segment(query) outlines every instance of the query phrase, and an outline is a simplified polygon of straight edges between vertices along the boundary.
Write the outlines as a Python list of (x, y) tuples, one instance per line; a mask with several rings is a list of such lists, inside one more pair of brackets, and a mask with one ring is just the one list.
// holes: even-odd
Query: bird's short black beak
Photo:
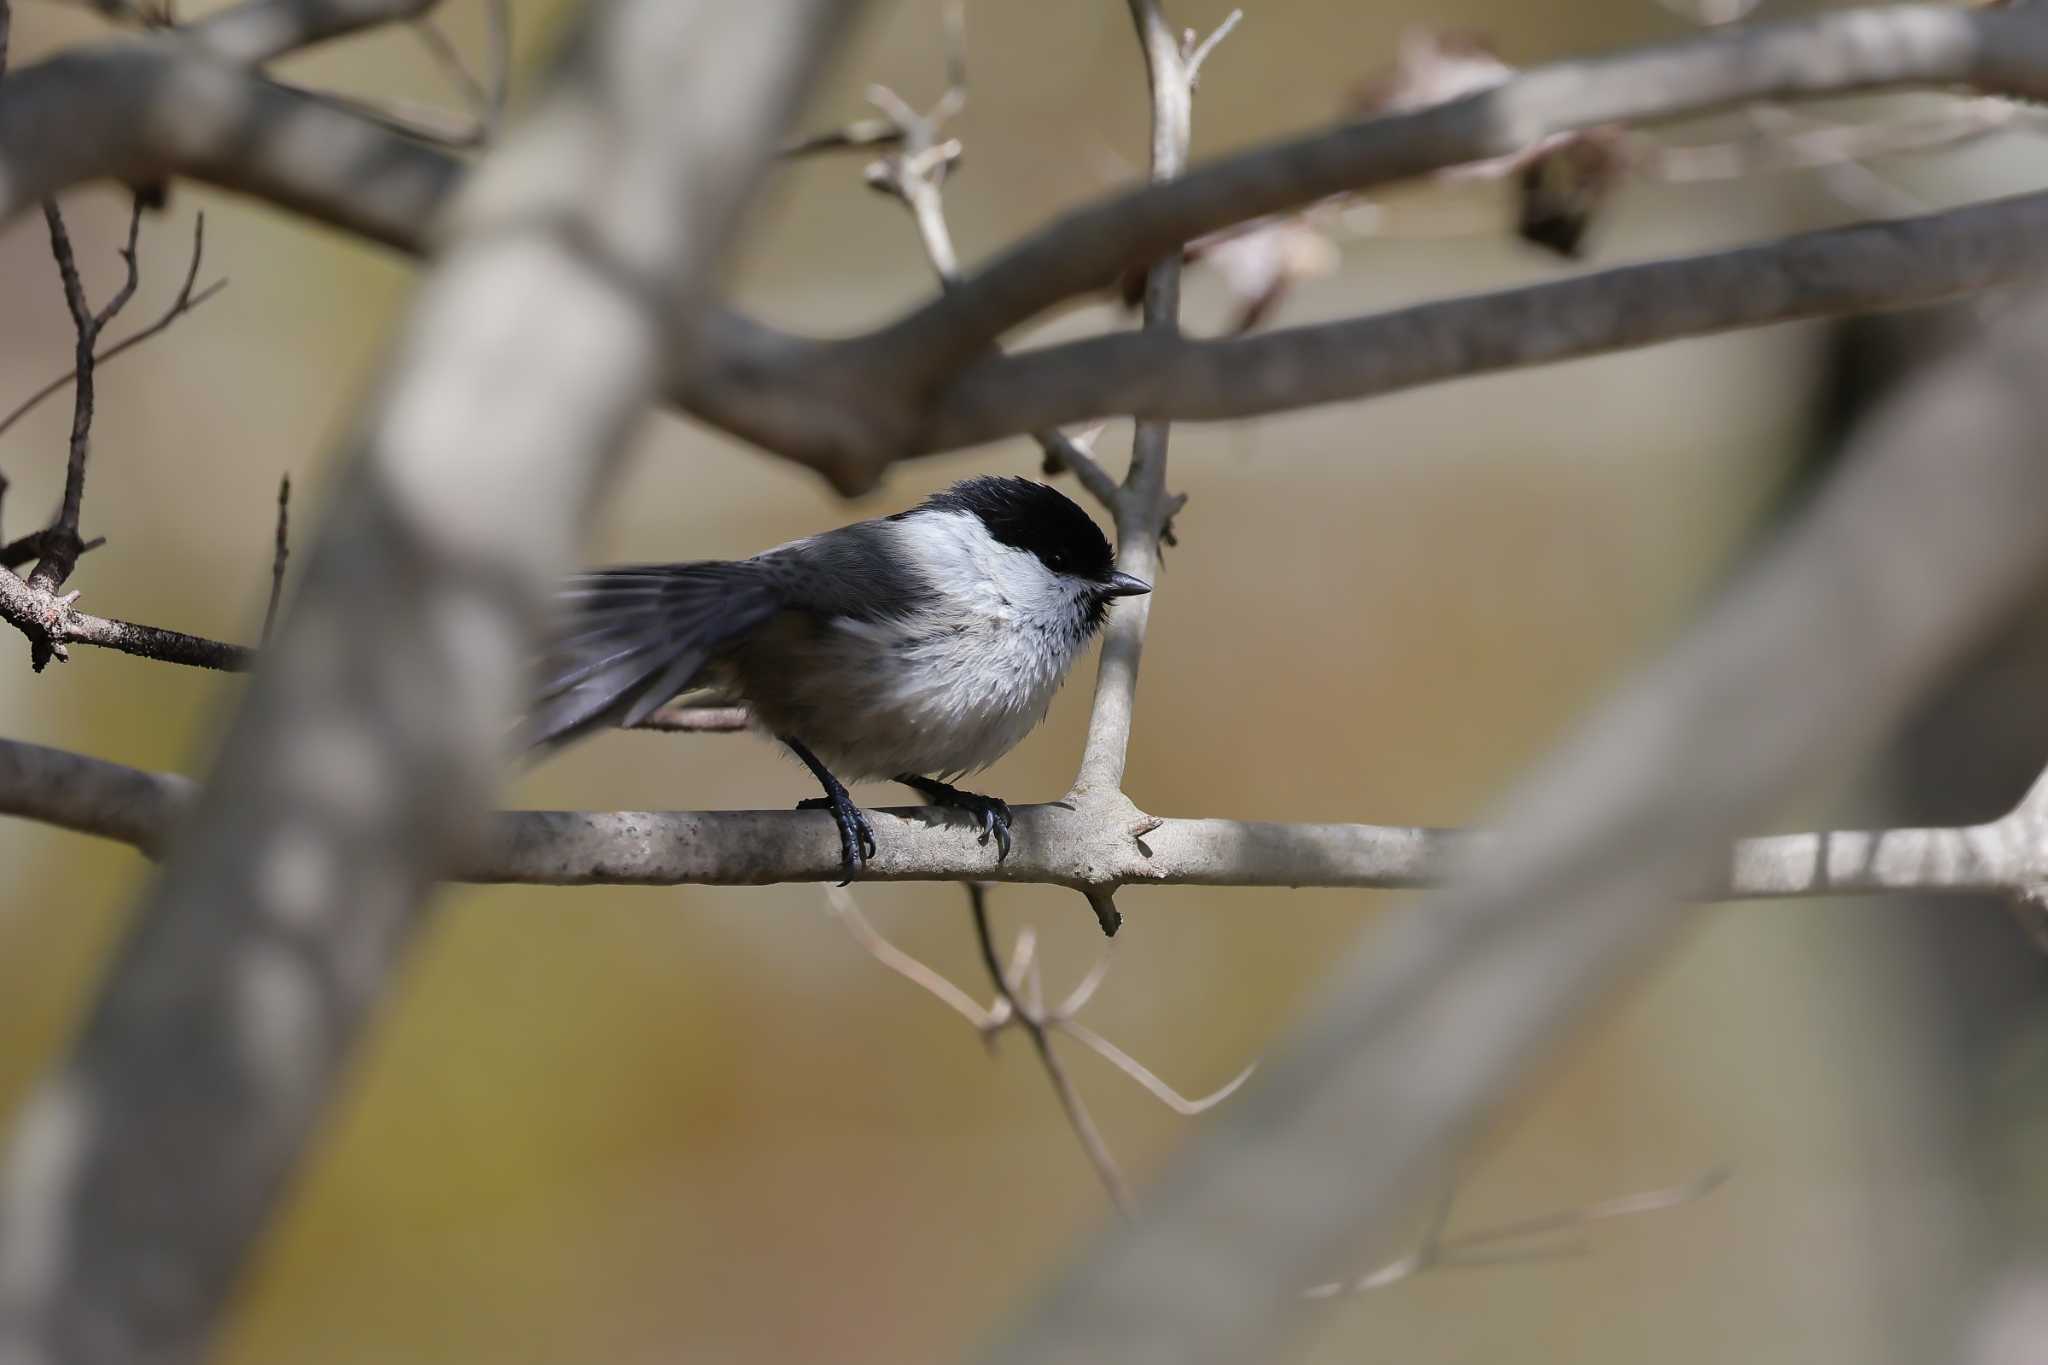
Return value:
[(1118, 571), (1112, 573), (1107, 580), (1104, 590), (1105, 597), (1116, 598), (1149, 594), (1152, 590), (1152, 585), (1128, 573)]

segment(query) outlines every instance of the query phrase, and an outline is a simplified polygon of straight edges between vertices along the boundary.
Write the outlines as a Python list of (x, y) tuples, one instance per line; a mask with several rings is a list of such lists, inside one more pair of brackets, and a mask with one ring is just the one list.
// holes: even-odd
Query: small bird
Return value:
[(555, 746), (607, 725), (633, 726), (682, 692), (703, 690), (749, 707), (756, 727), (788, 747), (819, 781), (825, 794), (798, 807), (831, 811), (841, 838), (843, 871), (850, 880), (876, 851), (872, 828), (840, 780), (887, 779), (912, 787), (934, 804), (968, 812), (1004, 858), (1011, 844), (1007, 804), (950, 785), (1007, 753), (1041, 721), (1072, 664), (1102, 627), (1114, 599), (1150, 592), (1149, 583), (1116, 569), (1109, 542), (1086, 512), (1051, 486), (1020, 478), (976, 477), (958, 483), (907, 511), (791, 542), (747, 559), (618, 567), (579, 574), (560, 593), (566, 629), (545, 665), (529, 733), (535, 744)]

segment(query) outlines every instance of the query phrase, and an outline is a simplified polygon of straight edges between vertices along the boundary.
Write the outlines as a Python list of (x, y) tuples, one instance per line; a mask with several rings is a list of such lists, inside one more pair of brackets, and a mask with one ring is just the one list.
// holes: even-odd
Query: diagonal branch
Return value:
[[(139, 908), (68, 1056), (19, 1106), (0, 1184), (0, 1356), (20, 1362), (191, 1360), (198, 1355), (450, 858), (470, 839), (493, 786), (546, 616), (547, 587), (570, 567), (579, 522), (653, 390), (664, 343), (696, 313), (740, 207), (792, 105), (851, 7), (825, 0), (757, 6), (734, 0), (614, 0), (594, 7), (569, 44), (550, 93), (467, 184), (455, 229), (352, 440), (346, 469), (264, 666), (249, 687), (209, 784)], [(284, 142), (303, 163), (321, 149), (264, 128), (243, 155), (281, 167)]]
[(441, 2), (437, 0), (247, 0), (183, 26), (181, 33), (229, 61), (258, 67), (292, 52), (370, 29), (424, 16)]
[(2037, 378), (2048, 361), (2048, 294), (2034, 297), (1981, 345), (1901, 394), (1855, 438), (1843, 474), (1668, 654), (1634, 678), (1504, 803), (1496, 838), (1472, 852), (1450, 889), (1378, 927), (1335, 972), (1328, 993), (1242, 1096), (1165, 1173), (1140, 1225), (1112, 1231), (1073, 1265), (994, 1358), (1005, 1360), (1231, 1361), (1268, 1357), (1303, 1327), (1295, 1295), (1359, 1239), (1387, 1235), (1431, 1176), (1456, 1155), (1520, 1077), (1679, 925), (1679, 897), (1708, 880), (1736, 830), (1867, 750), (1981, 635), (2039, 587), (2048, 564), (2048, 398)]

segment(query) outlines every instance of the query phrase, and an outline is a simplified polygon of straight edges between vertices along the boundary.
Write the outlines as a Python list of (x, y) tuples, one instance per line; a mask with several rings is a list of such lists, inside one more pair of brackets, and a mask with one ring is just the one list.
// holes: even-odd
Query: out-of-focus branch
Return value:
[[(1746, 102), (1905, 86), (1969, 86), (1987, 94), (2048, 94), (2048, 12), (2032, 4), (1990, 7), (1890, 6), (1711, 34), (1660, 47), (1532, 69), (1493, 89), (1447, 104), (1361, 122), (1216, 160), (1175, 181), (1112, 196), (1063, 217), (964, 278), (961, 288), (874, 332), (830, 343), (789, 336), (714, 310), (671, 359), (669, 394), (700, 418), (815, 469), (849, 491), (871, 486), (889, 460), (1116, 412), (1185, 419), (1245, 414), (1376, 391), (1331, 377), (1363, 362), (1339, 344), (1389, 338), (1298, 333), (1313, 352), (1243, 352), (1275, 362), (1261, 383), (1274, 391), (1281, 362), (1314, 359), (1313, 381), (1281, 394), (1227, 389), (1228, 403), (1208, 397), (1189, 371), (1151, 385), (1123, 370), (1113, 397), (1098, 379), (1088, 403), (1039, 390), (1026, 402), (1001, 396), (1046, 359), (986, 359), (989, 342), (1063, 299), (1090, 292), (1208, 232), (1354, 190), (1516, 151), (1558, 131), (1676, 117)], [(233, 71), (184, 35), (156, 34), (69, 53), (19, 71), (0, 88), (0, 217), (81, 180), (114, 176), (140, 184), (184, 174), (247, 193), (407, 251), (425, 250), (437, 210), (464, 170), (456, 159), (306, 97)], [(1721, 307), (1662, 313), (1648, 326), (1634, 308), (1594, 312), (1612, 299), (1589, 292), (1579, 317), (1588, 332), (1575, 350), (1507, 355), (1495, 364), (1524, 363), (1836, 310), (1926, 302), (1984, 282), (1941, 251), (1943, 239), (1900, 237), (1909, 268), (1892, 274), (1888, 290), (1778, 291), (1782, 276), (1707, 292)], [(1124, 346), (1169, 347), (1155, 335), (1074, 352), (1058, 383), (1084, 383), (1083, 358), (1111, 358)], [(1219, 372), (1239, 354), (1177, 348), (1158, 360)], [(2039, 232), (2010, 220), (2011, 242), (2039, 241)], [(968, 394), (948, 381), (963, 366), (975, 382)], [(1992, 256), (2010, 265), (2010, 241)]]
[[(473, 837), (525, 692), (551, 586), (571, 565), (581, 517), (653, 389), (665, 346), (683, 343), (739, 207), (814, 65), (851, 7), (823, 0), (757, 5), (735, 0), (619, 0), (593, 7), (542, 104), (483, 164), (456, 207), (461, 221), (351, 442), (351, 458), (288, 609), (206, 787), (116, 956), (70, 1056), (23, 1103), (0, 1179), (0, 1356), (12, 1362), (189, 1360), (196, 1356), (436, 882)], [(290, 132), (257, 127), (253, 160)]]
[(932, 397), (910, 450), (931, 454), (1000, 438), (1031, 426), (1123, 413), (1196, 421), (1237, 419), (1386, 394), (1429, 384), (1774, 323), (1928, 304), (2037, 276), (2048, 269), (2048, 195), (2036, 192), (1922, 216), (1796, 234), (1759, 245), (1627, 266), (1359, 317), (1219, 340), (1115, 333), (977, 362)]
[(1905, 391), (1861, 429), (1839, 478), (1670, 653), (1632, 680), (1505, 802), (1492, 842), (1473, 852), (1450, 889), (1383, 924), (1335, 972), (1327, 995), (1241, 1098), (1212, 1121), (1161, 1179), (1137, 1225), (1113, 1230), (1073, 1264), (994, 1358), (1008, 1361), (1217, 1362), (1270, 1357), (1302, 1328), (1296, 1296), (1359, 1241), (1392, 1235), (1405, 1211), (1535, 1062), (1678, 926), (1680, 896), (1709, 880), (1735, 831), (1866, 750), (1983, 632), (2040, 585), (2048, 557), (2048, 394), (2037, 378), (2048, 363), (2048, 299), (2036, 297), (1983, 344)]
[(0, 217), (9, 217), (69, 186), (98, 178), (148, 185), (175, 176), (191, 177), (278, 205), (364, 238), (418, 253), (426, 250), (439, 213), (468, 167), (443, 151), (408, 140), (357, 115), (243, 72), (179, 32), (125, 38), (67, 52), (10, 73), (0, 88)]
[(1632, 1193), (1470, 1232), (1448, 1236), (1446, 1231), (1456, 1187), (1448, 1186), (1416, 1247), (1399, 1257), (1349, 1281), (1323, 1283), (1302, 1291), (1303, 1298), (1322, 1299), (1376, 1292), (1438, 1269), (1500, 1265), (1577, 1254), (1585, 1249), (1583, 1242), (1558, 1240), (1600, 1222), (1664, 1212), (1698, 1202), (1725, 1183), (1730, 1173), (1726, 1167), (1716, 1167), (1678, 1185)]
[(249, 0), (206, 16), (180, 29), (181, 36), (230, 61), (257, 67), (296, 50), (374, 28), (424, 16), (441, 2), (437, 0)]
[(1106, 287), (1127, 264), (1163, 258), (1196, 235), (1337, 194), (1516, 152), (1552, 135), (1618, 122), (1631, 125), (1756, 100), (1831, 94), (1906, 84), (1971, 85), (1990, 93), (2048, 95), (2048, 18), (2035, 5), (1960, 10), (1934, 6), (1899, 6), (1843, 11), (1791, 22), (1708, 34), (1661, 46), (1530, 69), (1502, 85), (1451, 102), (1365, 121), (1222, 158), (1171, 184), (1118, 195), (1071, 212), (998, 256), (948, 296), (935, 300), (876, 336), (879, 347), (926, 378), (941, 370), (940, 348), (972, 351), (1062, 300)]

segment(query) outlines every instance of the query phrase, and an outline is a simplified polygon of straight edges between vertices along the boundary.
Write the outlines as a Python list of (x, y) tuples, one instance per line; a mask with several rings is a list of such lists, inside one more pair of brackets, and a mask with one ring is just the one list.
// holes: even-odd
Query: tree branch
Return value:
[[(718, 253), (792, 103), (849, 6), (821, 0), (760, 6), (732, 0), (613, 0), (580, 27), (549, 96), (465, 186), (458, 229), (393, 354), (293, 600), (172, 856), (140, 906), (70, 1056), (25, 1099), (0, 1177), (0, 1356), (17, 1363), (194, 1359), (439, 877), (474, 832), (528, 682), (526, 665), (545, 627), (548, 588), (570, 567), (580, 518), (653, 387), (662, 350), (697, 312)], [(241, 122), (268, 97), (178, 45), (144, 42), (153, 60), (200, 71), (197, 109), (155, 118), (229, 157), (205, 119), (226, 106), (249, 161), (284, 177), (338, 149), (298, 141), (307, 128), (358, 128), (293, 103), (292, 129)], [(91, 132), (73, 125), (52, 141), (75, 146)]]
[[(91, 428), (95, 412), (95, 352), (100, 331), (131, 299), (140, 281), (136, 246), (144, 203), (138, 194), (132, 203), (125, 245), (120, 252), (125, 268), (124, 281), (102, 309), (95, 313), (88, 303), (64, 220), (54, 200), (44, 202), (44, 215), (75, 335), (74, 412), (70, 435), (63, 498), (55, 521), (43, 534), (41, 558), (26, 580), (30, 591), (46, 595), (61, 587), (73, 570), (85, 544), (79, 530)], [(48, 643), (37, 641), (34, 665), (39, 671), (50, 655)]]
[(1678, 897), (1709, 880), (1736, 830), (1865, 751), (1979, 636), (2039, 586), (2048, 563), (2048, 396), (2037, 378), (2048, 363), (2048, 297), (2036, 297), (1979, 349), (1938, 370), (1877, 413), (1853, 442), (1844, 473), (1666, 656), (1634, 678), (1504, 802), (1494, 841), (1470, 854), (1452, 888), (1379, 926), (1336, 971), (1325, 997), (1237, 1102), (1219, 1114), (1163, 1176), (1137, 1225), (1112, 1230), (1071, 1267), (994, 1359), (1219, 1362), (1268, 1357), (1303, 1327), (1297, 1296), (1358, 1242), (1384, 1236), (1530, 1067), (1679, 924)]
[[(868, 335), (825, 343), (778, 333), (731, 313), (711, 311), (672, 359), (669, 394), (700, 418), (824, 474), (845, 490), (870, 487), (888, 461), (909, 450), (930, 451), (1056, 425), (1051, 413), (1128, 411), (1187, 420), (1274, 410), (1263, 403), (1328, 401), (1360, 390), (1263, 398), (1240, 389), (1226, 412), (1179, 382), (1148, 395), (1122, 390), (1085, 404), (1036, 398), (1006, 409), (985, 390), (953, 398), (947, 379), (971, 365), (977, 385), (1030, 379), (1032, 357), (989, 362), (982, 351), (1002, 333), (1066, 298), (1089, 292), (1205, 233), (1344, 192), (1517, 150), (1551, 133), (1602, 124), (1681, 117), (1737, 103), (1896, 87), (1966, 85), (1985, 93), (2040, 97), (2048, 88), (2048, 13), (2031, 4), (1995, 7), (1888, 6), (1705, 35), (1617, 56), (1532, 69), (1497, 88), (1447, 105), (1360, 122), (1217, 160), (1174, 182), (1111, 196), (1061, 218), (966, 277), (961, 288)], [(139, 183), (185, 174), (264, 199), (375, 241), (418, 253), (463, 164), (347, 113), (233, 70), (181, 35), (158, 34), (84, 49), (23, 69), (0, 87), (0, 216), (8, 216), (73, 182), (110, 176)], [(1650, 340), (1844, 309), (1914, 303), (1981, 285), (1939, 258), (1915, 255), (1909, 263), (1937, 277), (1932, 286), (1901, 272), (1886, 293), (1857, 288), (1825, 299), (1803, 290), (1775, 303), (1741, 304), (1749, 289), (1722, 291), (1720, 320), (1647, 329), (1626, 309), (1611, 325)], [(1628, 343), (1587, 337), (1579, 355)], [(2013, 240), (2040, 240), (2016, 219), (2009, 225)], [(1174, 349), (1174, 355), (1224, 359), (1232, 353)], [(1938, 249), (1939, 240), (1907, 240), (1906, 250)], [(1323, 380), (1348, 361), (1320, 361)], [(1160, 337), (1104, 346), (1164, 345)], [(1531, 364), (1566, 353), (1504, 360)]]
[[(1121, 791), (1134, 712), (1138, 672), (1152, 601), (1150, 594), (1122, 601), (1112, 613), (1103, 634), (1097, 680), (1083, 757), (1069, 795), (1078, 799)], [(1145, 64), (1152, 109), (1150, 175), (1155, 186), (1170, 182), (1186, 172), (1192, 132), (1192, 82), (1178, 36), (1155, 0), (1129, 0)], [(1117, 569), (1157, 586), (1161, 567), (1160, 542), (1180, 501), (1169, 497), (1165, 484), (1169, 426), (1164, 420), (1140, 420), (1134, 432), (1132, 458), (1116, 500), (1111, 504), (1117, 527)], [(1144, 290), (1142, 336), (1178, 336), (1181, 258), (1177, 249), (1150, 267)], [(1105, 904), (1094, 900), (1099, 916)]]
[[(972, 829), (924, 806), (872, 811), (884, 843), (862, 881), (1051, 884), (1080, 890), (1179, 885), (1404, 889), (1441, 885), (1462, 861), (1485, 852), (1489, 836), (1475, 831), (1357, 824), (1284, 823), (1148, 816), (1144, 835), (1104, 831), (1063, 804), (1013, 806), (1016, 841), (1011, 857), (999, 864)], [(568, 887), (712, 885), (745, 886), (839, 880), (837, 832), (820, 814), (786, 810), (689, 812), (534, 810), (497, 812), (459, 864), (459, 881)], [(1936, 892), (2023, 895), (2048, 885), (2048, 790), (2039, 787), (2005, 817), (1976, 826), (1778, 834), (1742, 839), (1694, 890), (1698, 899), (1776, 899)], [(193, 785), (176, 775), (147, 772), (22, 741), (0, 740), (0, 813), (129, 844), (149, 854), (161, 849)], [(128, 812), (125, 793), (143, 786), (166, 793), (162, 807), (143, 819)]]
[(424, 16), (441, 2), (437, 0), (249, 0), (206, 16), (180, 29), (181, 34), (230, 62), (257, 67), (300, 49), (370, 29)]
[(1797, 234), (1758, 245), (1619, 267), (1528, 286), (1441, 300), (1357, 318), (1214, 340), (1119, 333), (977, 361), (933, 397), (909, 451), (939, 453), (994, 440), (1033, 426), (1124, 414), (1198, 421), (1232, 420), (1364, 398), (1502, 370), (1553, 363), (1755, 326), (1930, 304), (2035, 277), (2048, 268), (2048, 193), (2033, 193), (1922, 216)]

